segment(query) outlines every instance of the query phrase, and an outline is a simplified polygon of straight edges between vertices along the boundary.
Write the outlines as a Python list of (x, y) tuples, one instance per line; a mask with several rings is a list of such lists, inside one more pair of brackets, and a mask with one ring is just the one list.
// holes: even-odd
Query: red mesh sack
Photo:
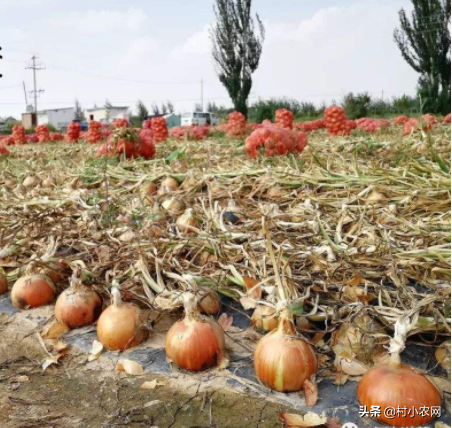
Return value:
[(154, 139), (155, 143), (163, 142), (167, 140), (168, 138), (168, 132), (167, 123), (164, 117), (157, 117), (151, 119), (151, 128), (154, 135)]
[(257, 158), (259, 148), (264, 148), (266, 157), (272, 157), (278, 155), (283, 155), (289, 153), (301, 153), (307, 145), (307, 137), (305, 133), (287, 129), (271, 124), (266, 124), (252, 132), (252, 134), (245, 140), (245, 148), (247, 155), (251, 158)]
[(409, 135), (413, 133), (415, 131), (419, 129), (419, 123), (417, 119), (411, 118), (413, 119), (409, 119), (404, 125), (403, 131), (403, 135)]
[(451, 113), (447, 114), (444, 118), (444, 123), (449, 123), (450, 125), (451, 121)]
[(438, 124), (439, 122), (437, 118), (434, 114), (428, 113), (429, 114), (424, 114), (422, 117), (422, 121), (433, 126), (434, 125)]
[(357, 128), (357, 124), (355, 120), (347, 120), (347, 128), (350, 130), (356, 129)]
[(394, 119), (394, 123), (398, 125), (402, 125), (409, 121), (411, 119), (408, 116), (404, 115), (400, 115)]
[(2, 141), (0, 141), (0, 157), (4, 157), (8, 156), (10, 152), (8, 150), (5, 143)]
[(346, 115), (344, 109), (338, 106), (330, 106), (325, 109), (324, 114), (325, 125), (330, 135), (349, 135), (350, 131), (348, 128)]
[(275, 113), (275, 123), (279, 126), (283, 128), (289, 129), (293, 129), (293, 124), (294, 116), (292, 112), (286, 109), (277, 109)]
[(153, 140), (153, 134), (151, 130), (149, 129), (145, 129), (140, 132), (140, 146), (139, 155), (145, 159), (149, 159), (153, 158), (156, 152), (156, 149)]
[(39, 138), (38, 138), (37, 134), (33, 133), (34, 134), (29, 134), (25, 137), (27, 137), (27, 141), (30, 143), (37, 143), (39, 142)]
[(103, 137), (102, 130), (102, 126), (100, 122), (94, 121), (90, 121), (88, 127), (88, 131), (86, 136), (86, 140), (91, 144), (95, 144), (101, 142)]
[(65, 141), (69, 143), (77, 143), (80, 138), (81, 126), (79, 122), (72, 122), (68, 125), (67, 132), (65, 137)]
[(50, 141), (55, 142), (63, 141), (65, 138), (65, 137), (62, 133), (58, 133), (54, 132), (56, 133), (50, 133)]
[(27, 140), (24, 126), (20, 125), (14, 125), (12, 129), (12, 136), (14, 140), (15, 144), (22, 145), (27, 143)]
[(170, 131), (170, 136), (177, 139), (182, 140), (184, 139), (190, 141), (200, 141), (206, 138), (209, 132), (209, 126), (198, 126), (192, 125), (194, 126), (185, 127), (179, 126), (173, 127)]
[(48, 127), (45, 125), (38, 125), (35, 130), (38, 137), (39, 143), (42, 143), (50, 141), (50, 133)]
[(127, 119), (119, 118), (114, 120), (112, 125), (114, 129), (121, 128), (126, 128), (128, 127), (128, 123)]
[(143, 129), (148, 129), (152, 130), (152, 123), (150, 119), (146, 119), (148, 120), (144, 121), (143, 125)]
[(228, 119), (228, 128), (227, 134), (228, 138), (241, 137), (246, 134), (246, 120), (245, 116), (241, 113), (236, 111), (229, 114)]
[(298, 123), (295, 124), (295, 127), (305, 132), (310, 132), (324, 128), (325, 128), (325, 123), (324, 119), (316, 119), (318, 120), (309, 121)]

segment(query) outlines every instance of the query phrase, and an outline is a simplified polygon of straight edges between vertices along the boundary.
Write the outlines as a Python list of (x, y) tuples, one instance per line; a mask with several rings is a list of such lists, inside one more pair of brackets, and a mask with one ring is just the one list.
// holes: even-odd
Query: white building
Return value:
[(37, 116), (37, 124), (40, 125), (44, 124), (47, 125), (51, 125), (57, 129), (66, 128), (70, 122), (74, 120), (75, 114), (75, 109), (72, 107), (69, 108), (51, 109), (48, 110), (38, 111)]
[(116, 119), (129, 119), (129, 114), (128, 107), (123, 107), (113, 106), (108, 109), (104, 107), (94, 108), (85, 110), (85, 116), (88, 122), (92, 120), (102, 122), (110, 122), (110, 123)]

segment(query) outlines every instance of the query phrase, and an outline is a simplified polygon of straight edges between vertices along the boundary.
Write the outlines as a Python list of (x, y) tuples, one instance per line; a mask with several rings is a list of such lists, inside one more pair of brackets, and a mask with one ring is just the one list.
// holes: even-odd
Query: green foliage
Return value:
[(347, 118), (352, 119), (356, 119), (369, 116), (370, 109), (372, 100), (371, 96), (367, 93), (362, 93), (354, 94), (350, 92), (343, 98), (342, 106), (346, 112)]
[(137, 118), (140, 123), (144, 121), (149, 114), (148, 110), (145, 105), (140, 99), (137, 103), (136, 107), (137, 111)]
[(74, 119), (76, 120), (83, 121), (81, 122), (86, 121), (86, 118), (81, 105), (77, 98), (76, 100), (75, 98), (75, 104)]
[(259, 100), (249, 107), (249, 119), (254, 122), (259, 123), (266, 119), (273, 121), (274, 119), (276, 110), (284, 108), (293, 112), (296, 119), (313, 119), (319, 117), (323, 114), (323, 108), (317, 108), (312, 102), (300, 101), (288, 98), (272, 98), (268, 100)]
[(399, 10), (400, 28), (394, 31), (394, 39), (404, 59), (414, 70), (420, 74), (418, 90), (418, 96), (424, 105), (423, 112), (447, 114), (450, 110), (451, 76), (451, 41), (449, 28), (451, 13), (451, 0), (412, 0), (413, 8), (410, 20), (404, 9)]

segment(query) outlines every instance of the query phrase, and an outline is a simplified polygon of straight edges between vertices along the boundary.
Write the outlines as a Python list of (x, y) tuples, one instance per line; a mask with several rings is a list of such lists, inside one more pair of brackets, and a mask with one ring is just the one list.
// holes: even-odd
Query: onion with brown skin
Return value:
[(255, 309), (251, 318), (251, 323), (254, 328), (259, 331), (263, 331), (268, 332), (273, 330), (278, 327), (279, 321), (275, 308), (265, 305), (258, 305)]
[[(427, 424), (435, 418), (428, 411), (428, 416), (423, 416), (419, 414), (422, 407), (429, 409), (441, 406), (441, 396), (438, 390), (428, 378), (410, 366), (401, 363), (400, 353), (404, 348), (407, 333), (411, 327), (408, 317), (403, 317), (396, 322), (394, 339), (391, 339), (389, 348), (390, 356), (390, 363), (374, 367), (365, 374), (358, 384), (357, 394), (360, 405), (367, 406), (368, 411), (373, 406), (380, 406), (381, 415), (374, 417), (374, 419), (392, 426), (405, 427), (413, 427)], [(414, 414), (407, 411), (405, 415), (396, 413), (393, 418), (386, 416), (385, 410), (390, 407), (394, 409), (400, 408), (415, 409)]]
[(8, 290), (8, 281), (6, 275), (4, 274), (2, 269), (0, 267), (0, 295), (5, 294)]
[(248, 293), (250, 297), (257, 299), (261, 299), (262, 297), (262, 288), (259, 286), (255, 286), (260, 282), (253, 278), (246, 276), (242, 276), (242, 279), (244, 283)]
[(296, 336), (295, 328), (292, 321), (292, 317), (288, 309), (283, 309), (280, 316), (278, 329), (274, 330), (266, 335), (259, 341), (254, 354), (254, 364), (257, 376), (260, 381), (270, 388), (280, 392), (293, 392), (302, 390), (305, 381), (310, 379), (312, 375), (316, 373), (317, 367), (317, 358), (313, 347), (304, 340)]
[(11, 299), (14, 306), (20, 309), (28, 308), (33, 308), (46, 305), (52, 303), (55, 297), (55, 287), (51, 279), (47, 275), (33, 273), (34, 265), (31, 263), (27, 268), (24, 276), (18, 279), (13, 286), (11, 292)]
[(178, 189), (179, 187), (179, 182), (175, 179), (172, 177), (168, 176), (162, 181), (158, 190), (158, 195), (161, 196), (165, 195), (174, 191)]
[(121, 294), (114, 281), (111, 293), (113, 302), (108, 308), (104, 310), (99, 319), (97, 325), (97, 333), (99, 340), (107, 350), (124, 350), (140, 344), (147, 336), (147, 331), (142, 327), (141, 320), (141, 311), (137, 306), (131, 303), (125, 303), (121, 301)]
[(182, 320), (175, 323), (167, 333), (165, 344), (165, 351), (168, 359), (181, 368), (191, 371), (201, 371), (209, 368), (221, 362), (224, 355), (225, 344), (224, 333), (222, 327), (212, 319), (203, 318), (198, 311), (196, 299), (192, 293), (185, 293), (184, 298), (185, 315)]
[(176, 223), (176, 224), (180, 231), (181, 231), (187, 234), (193, 233), (193, 232), (192, 228), (196, 228), (197, 223), (195, 218), (193, 214), (193, 209), (188, 207), (182, 215), (177, 218)]
[(216, 291), (212, 290), (208, 290), (198, 301), (198, 307), (200, 311), (208, 315), (215, 315), (219, 313), (221, 306), (221, 301), (220, 297)]
[(57, 320), (61, 323), (65, 325), (70, 329), (79, 328), (94, 323), (99, 317), (102, 311), (102, 298), (97, 292), (90, 287), (83, 284), (75, 274), (71, 281), (71, 286), (60, 294), (56, 302), (55, 309), (55, 315)]

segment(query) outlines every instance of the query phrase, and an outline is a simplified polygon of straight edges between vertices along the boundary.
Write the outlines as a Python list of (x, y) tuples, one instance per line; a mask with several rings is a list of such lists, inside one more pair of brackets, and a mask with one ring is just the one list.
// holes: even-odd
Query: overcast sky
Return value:
[[(95, 0), (62, 1), (58, 0), (0, 0), (0, 44), (4, 60), (0, 60), (0, 116), (12, 115), (18, 117), (26, 109), (22, 84), (24, 80), (28, 91), (32, 89), (32, 71), (25, 68), (34, 52), (46, 69), (38, 72), (38, 89), (45, 89), (38, 102), (38, 109), (72, 106), (77, 97), (85, 108), (103, 105), (107, 97), (114, 105), (127, 105), (134, 109), (138, 99), (142, 99), (149, 108), (155, 101), (172, 100), (178, 112), (191, 110), (200, 97), (200, 78), (205, 80), (204, 92), (205, 100), (230, 106), (227, 93), (217, 79), (212, 58), (208, 29), (214, 18), (213, 0)], [(418, 76), (403, 60), (393, 40), (392, 32), (398, 24), (397, 12), (401, 7), (410, 8), (410, 0), (316, 0), (254, 0), (254, 8), (265, 22), (266, 38), (260, 65), (254, 77), (251, 99), (285, 96), (316, 102), (338, 100), (347, 92), (367, 91), (375, 96), (388, 98), (405, 94), (414, 94)]]

